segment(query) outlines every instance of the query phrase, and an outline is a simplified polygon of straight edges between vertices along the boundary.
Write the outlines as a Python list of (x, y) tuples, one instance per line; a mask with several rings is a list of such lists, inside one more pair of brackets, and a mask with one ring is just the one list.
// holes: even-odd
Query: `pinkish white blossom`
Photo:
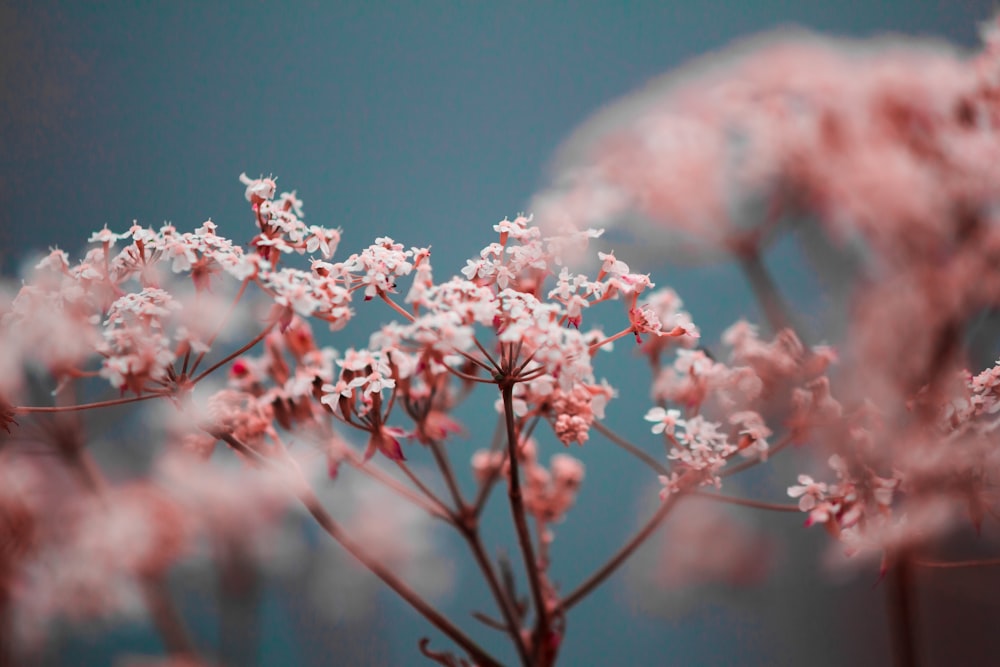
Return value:
[(678, 424), (684, 425), (680, 411), (676, 409), (667, 410), (661, 407), (654, 407), (649, 410), (643, 419), (654, 423), (651, 429), (652, 433), (659, 434), (673, 435)]
[(254, 203), (259, 203), (265, 200), (269, 200), (273, 198), (276, 190), (276, 185), (273, 178), (264, 178), (252, 179), (243, 173), (238, 180), (246, 186), (245, 197), (247, 201)]
[(721, 424), (705, 420), (702, 416), (698, 415), (678, 423), (672, 440), (673, 444), (668, 453), (668, 458), (685, 468), (704, 473), (704, 483), (711, 483), (717, 487), (721, 486), (721, 479), (717, 474), (725, 464), (728, 458), (739, 449), (729, 441), (726, 433), (720, 429)]

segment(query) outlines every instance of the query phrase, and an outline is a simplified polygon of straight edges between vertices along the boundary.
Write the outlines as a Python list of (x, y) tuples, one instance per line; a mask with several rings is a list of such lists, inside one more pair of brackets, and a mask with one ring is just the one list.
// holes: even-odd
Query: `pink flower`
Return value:
[(769, 448), (767, 440), (772, 434), (759, 413), (748, 410), (731, 413), (728, 421), (739, 428), (740, 440), (738, 446), (740, 453), (744, 456), (756, 456), (766, 461)]
[(597, 277), (598, 281), (602, 280), (608, 275), (620, 278), (630, 273), (629, 266), (624, 262), (616, 259), (614, 252), (607, 253), (599, 252), (598, 256), (603, 262), (601, 269)]
[[(555, 420), (553, 427), (558, 439), (565, 445), (575, 442), (582, 445), (589, 439), (589, 430), (595, 418), (594, 402), (595, 398), (602, 398), (606, 401), (606, 395), (601, 392), (601, 388), (580, 383), (568, 391), (556, 386), (550, 396), (546, 396), (544, 400), (549, 401)], [(599, 408), (603, 410), (603, 404)]]
[(661, 407), (654, 407), (649, 410), (643, 419), (654, 423), (650, 431), (655, 434), (661, 434), (674, 435), (676, 427), (680, 424), (683, 427), (684, 421), (680, 418), (681, 412), (676, 409), (667, 410)]
[(371, 431), (364, 455), (364, 460), (370, 460), (376, 451), (381, 451), (388, 459), (396, 461), (405, 461), (406, 459), (401, 448), (398, 438), (407, 436), (406, 432), (400, 428), (382, 425)]
[(790, 498), (799, 498), (799, 507), (801, 511), (808, 512), (816, 508), (818, 504), (826, 498), (828, 488), (826, 484), (821, 482), (816, 482), (812, 477), (803, 474), (798, 476), (798, 485), (790, 486), (787, 491)]
[(91, 243), (99, 243), (104, 244), (110, 247), (114, 245), (117, 240), (129, 238), (130, 234), (128, 233), (117, 234), (109, 231), (106, 224), (101, 230), (92, 234), (88, 241)]
[(471, 465), (475, 479), (481, 483), (498, 474), (504, 466), (505, 460), (505, 452), (501, 451), (479, 450), (474, 453), (471, 461)]
[(270, 177), (266, 178), (251, 179), (245, 173), (241, 173), (239, 181), (246, 186), (245, 198), (254, 205), (258, 205), (273, 198), (276, 190), (276, 185), (274, 179)]
[(461, 424), (441, 410), (431, 409), (422, 420), (417, 423), (417, 429), (415, 435), (420, 443), (427, 444), (434, 442), (442, 442), (453, 434), (461, 434), (466, 431)]

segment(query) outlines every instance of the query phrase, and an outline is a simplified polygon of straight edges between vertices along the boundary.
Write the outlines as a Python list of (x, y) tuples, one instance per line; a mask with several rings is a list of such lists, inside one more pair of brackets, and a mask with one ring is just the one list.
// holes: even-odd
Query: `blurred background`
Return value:
[[(238, 175), (275, 175), (280, 191), (295, 189), (304, 202), (306, 223), (343, 228), (341, 258), (385, 234), (408, 246), (432, 246), (436, 278), (456, 272), (492, 238), (492, 223), (526, 209), (559, 145), (579, 123), (608, 103), (693, 58), (760, 31), (791, 24), (834, 35), (871, 36), (889, 32), (938, 38), (972, 50), (978, 43), (977, 26), (996, 10), (991, 0), (818, 1), (565, 3), (380, 2), (92, 3), (0, 0), (0, 272), (14, 277), (30, 253), (56, 246), (77, 254), (90, 233), (104, 226), (123, 232), (133, 221), (157, 227), (166, 220), (185, 232), (212, 218), (222, 234), (240, 242), (253, 236), (252, 221)], [(883, 664), (889, 661), (882, 590), (875, 586), (878, 564), (833, 577), (822, 562), (829, 546), (823, 534), (803, 532), (799, 515), (764, 516), (742, 513), (728, 519), (764, 538), (765, 572), (746, 581), (690, 587), (675, 596), (650, 592), (657, 544), (573, 611), (561, 664)], [(362, 594), (318, 565), (251, 575), (244, 604), (250, 621), (238, 665), (420, 664), (415, 642), (429, 634), (440, 649), (447, 643), (383, 588), (362, 612), (339, 613), (337, 597)], [(553, 566), (568, 589), (583, 578), (656, 507), (657, 478), (596, 436), (577, 455), (588, 465), (580, 501), (556, 537)], [(732, 266), (673, 267), (647, 260), (640, 268), (679, 293), (708, 343), (739, 316), (759, 319), (748, 289)], [(927, 644), (959, 646), (987, 637), (997, 615), (990, 602), (936, 574), (924, 584), (922, 611)], [(53, 638), (46, 657), (52, 664), (106, 665), (130, 654), (155, 654), (161, 649), (154, 633), (140, 621), (124, 627), (64, 627)], [(609, 425), (639, 439), (646, 431), (648, 375), (637, 361), (597, 367), (623, 395), (609, 407)], [(469, 610), (490, 608), (469, 560), (446, 541), (441, 561), (451, 582), (436, 597), (451, 617), (464, 621)], [(213, 582), (181, 572), (175, 584), (179, 604), (208, 655), (218, 634)], [(794, 302), (822, 306), (822, 296), (789, 249), (777, 246), (767, 260)], [(364, 344), (371, 328), (392, 317), (379, 303), (355, 304), (360, 316), (347, 330), (322, 339), (338, 348)], [(465, 462), (490, 434), (475, 432), (476, 423), (492, 423), (491, 400), (483, 400), (467, 420), (472, 435), (451, 444), (454, 462)], [(781, 498), (796, 467), (779, 466), (745, 483), (744, 494)], [(971, 611), (960, 624), (935, 614), (936, 597), (960, 597)], [(474, 628), (485, 644), (506, 652), (502, 639)], [(489, 521), (505, 522), (503, 503), (493, 502)], [(550, 437), (542, 443), (544, 461), (560, 446)], [(348, 559), (331, 556), (337, 569), (349, 568)]]

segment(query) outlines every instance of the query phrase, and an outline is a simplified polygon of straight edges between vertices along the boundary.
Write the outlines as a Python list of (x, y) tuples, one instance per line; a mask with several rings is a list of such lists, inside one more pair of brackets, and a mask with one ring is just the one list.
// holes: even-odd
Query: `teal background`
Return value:
[[(427, 2), (232, 3), (0, 2), (0, 270), (12, 276), (27, 252), (57, 245), (75, 253), (92, 230), (169, 221), (185, 231), (211, 217), (230, 238), (249, 239), (252, 224), (237, 176), (241, 173), (277, 175), (279, 189), (296, 189), (305, 203), (306, 222), (344, 228), (342, 252), (347, 253), (387, 234), (406, 245), (433, 245), (436, 277), (445, 278), (491, 239), (490, 224), (523, 209), (544, 180), (545, 166), (570, 131), (598, 108), (687, 60), (750, 34), (788, 23), (852, 37), (892, 32), (936, 36), (973, 48), (977, 22), (989, 18), (994, 3), (965, 1), (629, 2), (611, 3)], [(812, 533), (792, 544), (771, 587), (695, 607), (681, 619), (642, 615), (616, 577), (572, 614), (562, 664), (831, 665), (887, 661), (880, 593), (869, 579), (846, 586), (815, 582), (814, 556), (826, 542)], [(301, 599), (310, 582), (306, 574), (264, 586), (258, 664), (417, 664), (416, 639), (429, 633), (425, 623), (386, 593), (370, 621), (333, 627), (319, 623)], [(556, 542), (556, 564), (569, 587), (579, 580), (635, 528), (643, 495), (655, 491), (655, 478), (596, 438), (578, 453), (588, 465), (583, 497)], [(649, 265), (655, 282), (677, 288), (709, 342), (739, 314), (756, 317), (748, 292), (730, 266), (681, 270)], [(52, 648), (53, 664), (104, 665), (123, 650), (156, 650), (156, 641), (145, 627), (71, 634)], [(601, 370), (624, 395), (610, 410), (612, 426), (642, 438), (646, 378), (641, 364), (605, 364)], [(490, 608), (468, 564), (457, 556), (456, 589), (445, 610), (458, 619), (471, 608)], [(789, 297), (822, 305), (789, 245), (778, 245), (768, 259), (777, 272), (794, 278)], [(212, 642), (210, 595), (181, 583), (182, 603), (207, 647)], [(358, 324), (332, 344), (363, 344), (366, 329), (390, 316), (385, 310), (366, 309)], [(783, 536), (801, 535), (798, 517), (779, 517), (766, 524)], [(464, 461), (478, 442), (455, 443), (455, 461)], [(486, 631), (479, 634), (489, 646), (504, 646)]]

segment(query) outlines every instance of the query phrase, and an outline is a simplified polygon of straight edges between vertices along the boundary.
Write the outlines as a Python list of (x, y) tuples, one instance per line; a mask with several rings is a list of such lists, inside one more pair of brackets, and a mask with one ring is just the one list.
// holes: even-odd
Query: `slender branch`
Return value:
[(456, 521), (454, 514), (435, 493), (420, 480), (418, 476), (401, 460), (396, 460), (395, 463), (432, 504), (439, 508), (442, 513), (453, 521)]
[(606, 438), (643, 462), (660, 475), (669, 475), (668, 468), (634, 444), (623, 438), (596, 420), (592, 423), (592, 427), (606, 437)]
[[(742, 462), (727, 468), (719, 473), (720, 478), (728, 477), (739, 473), (765, 462), (765, 460), (760, 458), (754, 458)], [(768, 450), (768, 460), (772, 459), (773, 456), (788, 446), (792, 441), (792, 435), (789, 433), (782, 437), (777, 444)]]
[(446, 364), (442, 364), (447, 371), (463, 379), (473, 382), (484, 384), (496, 384), (494, 380), (481, 378), (471, 375), (465, 373), (452, 368)]
[(514, 521), (520, 549), (522, 553), (532, 597), (536, 610), (535, 648), (539, 647), (541, 642), (547, 639), (549, 632), (549, 615), (541, 585), (541, 576), (525, 514), (520, 486), (518, 463), (518, 435), (516, 429), (513, 408), (513, 393), (514, 383), (508, 381), (501, 386), (501, 390), (505, 416), (509, 467), (508, 497), (512, 516)]
[(500, 371), (500, 367), (495, 360), (490, 354), (486, 348), (482, 344), (477, 337), (473, 336), (473, 341), (477, 347), (484, 355), (488, 359), (494, 370), (498, 372)]
[(371, 556), (347, 536), (341, 527), (326, 511), (313, 492), (303, 481), (304, 486), (298, 492), (299, 499), (317, 522), (325, 531), (351, 554), (431, 623), (469, 654), (482, 667), (501, 667), (501, 663), (494, 658), (448, 619), (422, 598), (383, 564)]
[(545, 368), (539, 368), (528, 373), (522, 375), (518, 375), (517, 378), (518, 382), (529, 382), (549, 373)]
[[(479, 348), (486, 356), (493, 368), (479, 359), (454, 346), (450, 346), (452, 351), (460, 355), (472, 363), (486, 370), (491, 373), (498, 369), (496, 363), (485, 350), (478, 340), (474, 339), (474, 341)], [(393, 301), (386, 293), (379, 291), (379, 297), (398, 313), (411, 322), (414, 322), (416, 318)], [(452, 369), (447, 369), (466, 379), (476, 379), (471, 376), (466, 375)]]
[(109, 407), (143, 401), (162, 397), (162, 394), (154, 393), (141, 396), (127, 398), (115, 399), (91, 403), (60, 406), (18, 406), (14, 407), (14, 411), (19, 414), (38, 413), (49, 413), (70, 412)]
[(609, 343), (613, 342), (634, 332), (631, 326), (615, 334), (593, 344), (589, 346), (589, 351), (592, 355), (596, 353), (599, 348)]
[(506, 625), (505, 629), (510, 636), (517, 649), (522, 665), (528, 666), (532, 663), (513, 608), (513, 602), (501, 587), (481, 541), (478, 530), (470, 530), (462, 533), (466, 540), (502, 614)]
[[(206, 348), (211, 348), (218, 336), (224, 328), (239, 302), (242, 298), (251, 279), (246, 277), (241, 283), (240, 287), (232, 303), (220, 322), (217, 328), (206, 342)], [(193, 375), (207, 352), (200, 352), (190, 369), (190, 374)], [(183, 369), (182, 372), (187, 373), (187, 366), (190, 354), (190, 349), (185, 356)]]
[(969, 568), (992, 567), (1000, 566), (1000, 558), (991, 558), (987, 559), (979, 559), (959, 561), (933, 561), (917, 559), (912, 560), (912, 564), (922, 567), (938, 569), (952, 569)]
[(262, 583), (253, 558), (248, 551), (243, 535), (230, 533), (216, 536), (213, 542), (216, 563), (215, 568), (217, 580), (216, 598), (219, 609), (217, 658), (219, 665), (239, 665), (243, 667), (256, 667), (258, 662), (261, 621)]
[(82, 477), (95, 495), (105, 503), (108, 492), (109, 485), (100, 468), (89, 451), (82, 446), (71, 454), (72, 459)]
[[(536, 356), (537, 350), (527, 356), (519, 365), (516, 369), (514, 375), (520, 376), (526, 367), (533, 361), (535, 356)], [(519, 348), (518, 355), (520, 352), (520, 346)]]
[(249, 342), (234, 352), (228, 355), (211, 366), (193, 379), (191, 380), (192, 384), (196, 384), (222, 366), (249, 350), (266, 337), (274, 327), (276, 322), (272, 322)]
[(725, 503), (765, 510), (794, 513), (802, 513), (798, 505), (783, 503), (774, 503), (730, 496), (701, 490), (693, 492), (693, 495)]
[(242, 441), (229, 433), (203, 429), (211, 435), (227, 443), (236, 451), (248, 458), (258, 465), (264, 467), (271, 465), (274, 463), (250, 447)]
[(432, 440), (429, 445), (442, 476), (448, 488), (459, 514), (463, 513), (467, 507), (445, 451), (443, 450), (442, 443), (436, 440)]
[(400, 306), (394, 301), (384, 292), (382, 290), (378, 290), (379, 297), (399, 314), (412, 323), (416, 319), (413, 315)]
[[(345, 460), (353, 467), (360, 472), (367, 475), (392, 491), (412, 502), (435, 518), (451, 522), (451, 515), (428, 502), (424, 497), (416, 493), (402, 484), (394, 478), (375, 466), (365, 464), (350, 449), (344, 448)], [(278, 461), (266, 458), (229, 433), (208, 431), (208, 433), (230, 445), (236, 451), (251, 459), (258, 465), (265, 467), (277, 465)]]
[[(486, 479), (480, 487), (475, 501), (473, 505), (473, 516), (477, 517), (482, 513), (486, 502), (493, 487), (499, 479), (500, 473), (499, 467)], [(498, 422), (497, 430), (494, 434), (494, 439), (491, 445), (491, 452), (500, 451), (502, 437), (503, 417)], [(525, 441), (530, 437), (539, 422), (540, 418), (537, 414), (528, 424), (520, 435), (520, 441)]]
[(893, 664), (897, 667), (917, 667), (919, 660), (917, 656), (915, 618), (916, 607), (915, 590), (915, 579), (908, 555), (904, 553), (900, 555), (890, 573), (890, 580), (886, 590), (886, 602), (892, 642)]
[(182, 619), (170, 599), (169, 594), (163, 581), (158, 579), (149, 578), (142, 582), (142, 591), (149, 611), (163, 641), (167, 652), (174, 657), (197, 658), (197, 651)]
[[(14, 622), (13, 607), (12, 600), (13, 592), (5, 589), (0, 591), (0, 628), (5, 633), (9, 632)], [(15, 650), (10, 641), (5, 642), (0, 642), (0, 667), (15, 667), (20, 661), (18, 655), (20, 651)]]
[[(513, 607), (513, 603), (500, 585), (489, 559), (482, 544), (478, 529), (475, 525), (470, 526), (465, 522), (460, 522), (456, 525), (468, 544), (506, 623), (506, 627), (501, 625), (499, 629), (507, 631), (515, 645), (523, 665), (530, 665), (530, 660)], [(443, 450), (441, 441), (431, 440), (430, 447), (443, 477), (449, 489), (458, 511), (460, 517), (475, 519), (475, 514), (471, 514), (459, 488), (446, 453)]]
[(787, 328), (792, 328), (801, 337), (801, 333), (795, 325), (789, 309), (781, 296), (776, 284), (771, 276), (757, 251), (753, 250), (748, 252), (741, 252), (737, 254), (739, 265), (751, 288), (769, 324), (774, 332)]
[(496, 371), (487, 363), (460, 349), (453, 345), (450, 347), (452, 351), (461, 356), (471, 363), (485, 370), (491, 374)]
[[(736, 254), (741, 270), (749, 283), (759, 305), (773, 331), (777, 332), (783, 329), (791, 329), (803, 343), (808, 344), (809, 338), (805, 329), (801, 322), (794, 314), (783, 297), (757, 250), (753, 249), (747, 251), (740, 251)], [(813, 355), (812, 351), (807, 349), (807, 355)], [(948, 340), (955, 340), (956, 336), (951, 336)]]
[[(353, 556), (435, 626), (475, 658), (478, 664), (501, 667), (499, 663), (477, 644), (377, 560), (369, 555), (346, 535), (339, 525), (323, 506), (303, 476), (299, 472), (297, 494), (299, 499), (320, 526)], [(432, 514), (440, 517), (440, 511), (430, 505), (421, 497), (399, 484), (395, 480), (376, 468), (370, 468), (354, 460), (353, 453), (348, 450), (348, 460), (359, 469), (384, 482), (391, 480), (394, 484), (386, 484), (392, 489), (405, 495)], [(279, 461), (268, 459), (255, 452), (238, 439), (228, 434), (213, 434), (230, 444), (234, 449), (254, 458), (266, 466), (278, 465)], [(297, 466), (289, 470), (298, 471)]]
[(503, 623), (490, 617), (484, 613), (476, 611), (471, 612), (471, 616), (485, 625), (501, 632), (508, 633), (508, 627)]
[(631, 556), (634, 551), (648, 539), (670, 512), (676, 503), (683, 495), (686, 488), (694, 483), (695, 479), (691, 473), (685, 473), (678, 482), (682, 489), (666, 498), (653, 516), (607, 561), (575, 589), (563, 598), (559, 605), (563, 612), (567, 611), (578, 603), (612, 574)]
[[(473, 516), (478, 517), (481, 513), (491, 490), (495, 483), (499, 475), (499, 471), (493, 471), (480, 485), (477, 491), (476, 497), (473, 503)], [(490, 452), (496, 452), (500, 450), (504, 425), (504, 417), (500, 416), (497, 421), (491, 441), (490, 448)]]
[(449, 522), (453, 521), (451, 513), (443, 510), (441, 506), (435, 506), (422, 496), (416, 493), (396, 479), (379, 468), (362, 461), (350, 450), (346, 450), (346, 455), (345, 459), (353, 468), (377, 481), (394, 492), (410, 501), (427, 512), (434, 517)]

